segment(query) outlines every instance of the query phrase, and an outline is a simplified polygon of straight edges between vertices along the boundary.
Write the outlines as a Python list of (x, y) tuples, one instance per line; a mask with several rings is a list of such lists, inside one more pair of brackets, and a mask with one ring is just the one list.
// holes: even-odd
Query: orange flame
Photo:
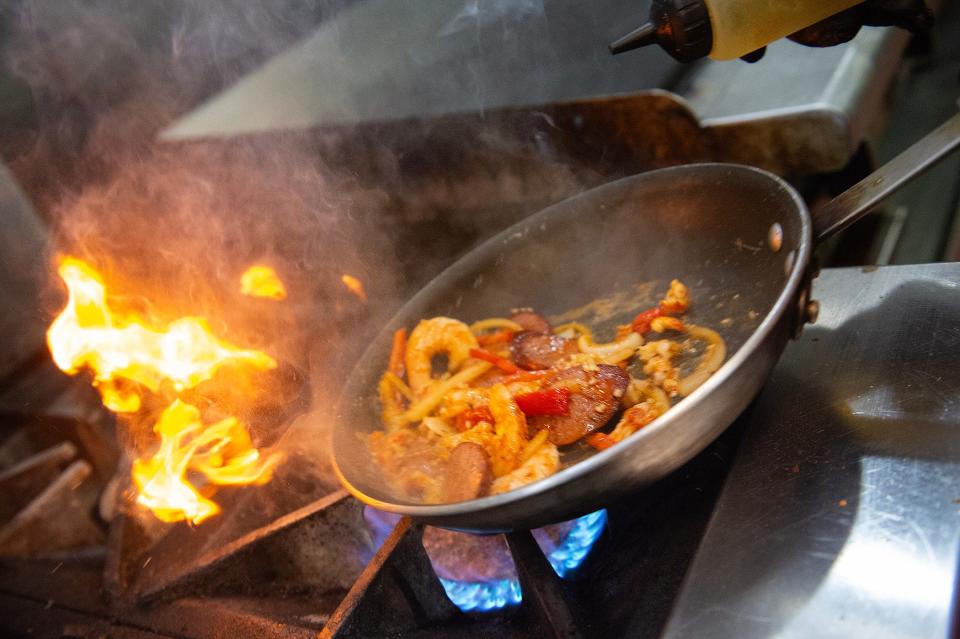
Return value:
[(271, 267), (262, 265), (255, 265), (248, 268), (241, 276), (241, 291), (244, 295), (267, 298), (279, 301), (285, 299), (287, 294), (283, 283)]
[(161, 521), (172, 522), (188, 519), (192, 524), (198, 524), (221, 510), (217, 504), (201, 495), (185, 478), (188, 471), (202, 473), (211, 484), (222, 485), (264, 484), (270, 480), (273, 467), (281, 460), (280, 454), (275, 453), (265, 458), (253, 447), (245, 427), (236, 418), (232, 417), (204, 426), (198, 408), (177, 399), (165, 410), (154, 428), (161, 440), (159, 449), (152, 457), (135, 460), (131, 474), (139, 490), (137, 502), (149, 508)]
[(342, 275), (341, 280), (346, 287), (355, 295), (362, 300), (366, 301), (367, 298), (362, 281), (355, 277), (348, 274)]
[[(164, 325), (148, 323), (133, 315), (111, 310), (104, 280), (94, 268), (79, 259), (67, 257), (61, 261), (58, 271), (69, 292), (68, 303), (47, 331), (48, 346), (58, 367), (72, 375), (85, 368), (91, 370), (105, 406), (116, 412), (137, 413), (141, 404), (140, 386), (156, 394), (164, 387), (178, 393), (210, 379), (225, 365), (242, 365), (261, 370), (276, 368), (276, 361), (263, 352), (236, 347), (216, 337), (202, 318), (184, 317)], [(176, 399), (163, 413), (154, 428), (161, 442), (155, 455), (134, 461), (132, 478), (140, 491), (137, 500), (163, 521), (190, 520), (194, 525), (219, 512), (219, 507), (188, 482), (187, 472), (202, 474), (212, 485), (261, 484), (269, 481), (273, 467), (282, 459), (277, 453), (264, 459), (254, 446), (244, 425), (232, 417), (205, 426), (197, 408)]]
[(139, 383), (154, 392), (158, 392), (163, 382), (168, 379), (177, 391), (192, 388), (204, 381), (211, 379), (221, 366), (232, 363), (244, 363), (259, 369), (276, 368), (275, 360), (262, 352), (237, 348), (215, 337), (203, 319), (191, 317), (177, 319), (166, 326), (151, 327), (135, 318), (118, 316), (110, 311), (106, 299), (106, 288), (101, 277), (92, 267), (75, 258), (65, 258), (58, 269), (69, 291), (69, 302), (47, 331), (47, 342), (56, 365), (70, 375), (85, 367), (93, 371), (105, 405), (116, 412), (134, 412), (139, 409), (139, 396), (117, 384), (124, 379)]

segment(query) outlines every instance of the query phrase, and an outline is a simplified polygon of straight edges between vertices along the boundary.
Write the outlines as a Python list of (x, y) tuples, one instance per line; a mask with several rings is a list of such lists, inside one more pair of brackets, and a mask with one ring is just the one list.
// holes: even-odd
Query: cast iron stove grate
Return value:
[[(384, 538), (360, 503), (332, 485), (302, 487), (326, 495), (265, 522), (232, 539), (214, 527), (176, 530), (156, 545), (144, 548), (143, 531), (115, 518), (106, 541), (107, 526), (98, 515), (96, 491), (80, 490), (85, 497), (71, 509), (46, 507), (38, 525), (86, 531), (87, 537), (63, 538), (59, 547), (37, 548), (29, 556), (0, 559), (0, 627), (17, 636), (66, 637), (211, 637), (215, 636), (338, 637), (404, 636), (571, 637), (607, 634), (656, 637), (662, 630), (684, 574), (709, 517), (736, 440), (732, 431), (678, 472), (654, 488), (586, 519), (596, 528), (588, 546), (565, 568), (552, 566), (543, 551), (544, 535), (518, 532), (507, 535), (504, 545), (517, 577), (517, 596), (466, 605), (474, 611), (465, 613), (449, 598), (437, 574), (451, 572), (428, 553), (436, 530), (426, 529), (407, 519), (388, 521)], [(71, 495), (56, 483), (72, 480), (73, 468), (90, 466), (88, 484), (99, 490), (104, 484), (89, 457), (108, 467), (117, 457), (102, 445), (76, 446), (77, 432), (104, 432), (104, 425), (93, 426), (75, 416), (68, 430), (47, 415), (26, 421), (43, 427), (40, 432), (65, 434), (65, 441), (51, 444), (15, 468), (0, 470), (0, 487), (8, 477), (29, 477), (40, 484), (53, 477), (47, 489)], [(5, 445), (24, 439), (24, 416), (4, 415)], [(264, 510), (258, 499), (237, 500), (236, 512)], [(58, 387), (54, 395), (75, 392)]]

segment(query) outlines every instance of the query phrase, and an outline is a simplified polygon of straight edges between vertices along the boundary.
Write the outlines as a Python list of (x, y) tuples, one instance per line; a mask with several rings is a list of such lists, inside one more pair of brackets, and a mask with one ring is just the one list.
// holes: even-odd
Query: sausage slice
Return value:
[(478, 498), (487, 492), (492, 481), (492, 473), (488, 456), (483, 447), (473, 442), (463, 442), (456, 446), (451, 453), (441, 490), (441, 497), (444, 502), (458, 502)]
[(579, 352), (575, 341), (563, 338), (556, 335), (538, 333), (530, 331), (524, 331), (516, 334), (512, 338), (510, 347), (514, 362), (520, 367), (529, 370), (537, 370), (549, 368), (555, 364), (564, 357)]
[(561, 370), (547, 382), (546, 387), (565, 387), (571, 391), (569, 414), (557, 416), (540, 416), (528, 417), (528, 427), (535, 429), (547, 428), (549, 432), (549, 440), (557, 445), (565, 445), (573, 443), (590, 433), (602, 427), (612, 418), (619, 408), (620, 400), (627, 388), (630, 379), (629, 374), (619, 367), (610, 365), (598, 365), (597, 371), (588, 371), (581, 367), (574, 367)]
[(548, 320), (531, 309), (527, 308), (513, 310), (510, 319), (520, 325), (524, 330), (539, 333), (552, 333), (552, 328)]

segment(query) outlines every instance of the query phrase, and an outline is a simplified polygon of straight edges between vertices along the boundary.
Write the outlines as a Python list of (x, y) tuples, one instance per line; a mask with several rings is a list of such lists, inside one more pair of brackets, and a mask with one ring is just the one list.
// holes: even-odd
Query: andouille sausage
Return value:
[(549, 440), (557, 445), (565, 445), (573, 443), (604, 425), (614, 416), (620, 405), (620, 400), (627, 388), (630, 378), (627, 372), (617, 366), (597, 365), (597, 370), (587, 370), (582, 367), (572, 367), (558, 371), (547, 383), (546, 387), (564, 387), (571, 390), (568, 415), (528, 417), (528, 428), (536, 430), (546, 427), (549, 431)]
[(486, 494), (492, 481), (492, 473), (487, 453), (481, 445), (471, 442), (463, 442), (456, 446), (451, 453), (441, 490), (441, 497), (444, 502), (456, 502), (474, 499)]
[(552, 328), (548, 320), (531, 309), (527, 308), (513, 310), (510, 319), (520, 325), (526, 331), (531, 331), (537, 333), (552, 333)]
[(575, 341), (555, 335), (538, 333), (530, 331), (523, 331), (514, 335), (511, 341), (510, 347), (514, 362), (520, 367), (529, 370), (537, 370), (549, 368), (555, 364), (564, 357), (579, 352)]

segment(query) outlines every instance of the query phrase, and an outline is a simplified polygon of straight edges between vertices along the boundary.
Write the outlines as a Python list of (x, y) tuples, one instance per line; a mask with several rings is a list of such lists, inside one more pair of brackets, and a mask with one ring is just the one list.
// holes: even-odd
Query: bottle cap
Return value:
[(609, 45), (611, 53), (616, 54), (657, 43), (674, 58), (682, 62), (688, 62), (707, 56), (712, 49), (713, 39), (709, 13), (704, 0), (654, 0), (651, 9), (649, 21)]

